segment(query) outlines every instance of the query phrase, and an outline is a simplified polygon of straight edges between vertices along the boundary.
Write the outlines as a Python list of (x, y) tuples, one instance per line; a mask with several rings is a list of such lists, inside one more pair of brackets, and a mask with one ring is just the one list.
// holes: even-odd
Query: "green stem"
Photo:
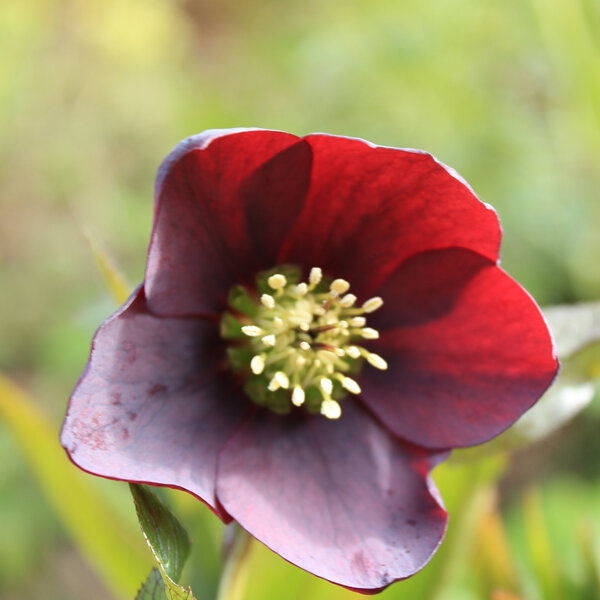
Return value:
[(218, 590), (216, 600), (243, 600), (244, 594), (249, 568), (248, 559), (251, 539), (251, 536), (235, 522), (227, 526), (224, 543), (224, 563)]

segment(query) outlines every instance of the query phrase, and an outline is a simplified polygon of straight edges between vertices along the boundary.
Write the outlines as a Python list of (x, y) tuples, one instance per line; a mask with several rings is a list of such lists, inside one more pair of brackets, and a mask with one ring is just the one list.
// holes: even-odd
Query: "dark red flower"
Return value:
[(428, 472), (451, 448), (479, 444), (502, 432), (536, 401), (556, 376), (557, 362), (546, 323), (532, 298), (497, 266), (501, 231), (495, 212), (477, 199), (463, 180), (427, 153), (374, 146), (361, 140), (323, 135), (295, 136), (271, 130), (209, 131), (183, 141), (164, 162), (157, 177), (155, 217), (144, 284), (96, 333), (89, 362), (72, 396), (61, 439), (72, 460), (82, 469), (104, 477), (181, 488), (199, 497), (225, 521), (233, 519), (282, 557), (321, 577), (353, 589), (373, 592), (414, 573), (429, 560), (443, 537), (447, 516)]

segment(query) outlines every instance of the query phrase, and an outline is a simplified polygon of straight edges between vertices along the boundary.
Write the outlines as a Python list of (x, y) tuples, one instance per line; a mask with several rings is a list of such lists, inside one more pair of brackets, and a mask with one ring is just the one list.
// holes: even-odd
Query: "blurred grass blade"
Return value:
[(577, 536), (582, 554), (584, 575), (582, 585), (585, 595), (584, 597), (594, 598), (596, 594), (600, 593), (600, 560), (597, 551), (597, 543), (594, 537), (594, 531), (593, 522), (587, 518), (579, 522), (577, 530)]
[(108, 289), (119, 305), (123, 304), (129, 296), (132, 288), (127, 282), (124, 276), (113, 261), (104, 250), (95, 236), (90, 231), (86, 229), (83, 233), (89, 245), (96, 262), (97, 266)]
[(124, 521), (100, 500), (84, 474), (73, 466), (58, 443), (58, 431), (40, 412), (25, 392), (4, 376), (0, 375), (0, 418), (16, 438), (42, 490), (81, 552), (116, 596), (131, 598), (139, 587), (139, 583), (147, 574), (150, 564), (142, 543), (134, 528)]
[(524, 526), (527, 545), (537, 583), (539, 584), (542, 597), (546, 600), (563, 600), (569, 596), (563, 593), (563, 587), (561, 579), (561, 569), (550, 540), (550, 536), (544, 515), (544, 509), (540, 490), (532, 487), (525, 495), (523, 501)]
[(150, 573), (147, 579), (142, 586), (135, 598), (135, 600), (165, 600), (166, 596), (165, 588), (161, 573), (156, 567)]
[(477, 566), (476, 570), (477, 576), (481, 579), (485, 597), (499, 593), (510, 594), (518, 591), (517, 568), (509, 544), (503, 521), (498, 509), (497, 494), (496, 489), (490, 489), (487, 498), (487, 506), (478, 526), (478, 539), (474, 547), (475, 554), (474, 561)]
[[(181, 576), (182, 570), (190, 550), (190, 543), (187, 533), (176, 518), (167, 507), (148, 486), (137, 484), (130, 484), (136, 510), (142, 531), (153, 556), (164, 583), (165, 595), (161, 596), (170, 600), (194, 600), (191, 589), (185, 589), (177, 584)], [(149, 579), (153, 577), (151, 573)]]

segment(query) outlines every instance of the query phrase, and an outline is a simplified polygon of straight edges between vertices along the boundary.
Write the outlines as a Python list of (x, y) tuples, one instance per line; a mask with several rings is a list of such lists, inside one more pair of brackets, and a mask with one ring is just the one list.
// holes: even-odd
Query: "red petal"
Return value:
[(368, 366), (363, 369), (360, 380), (365, 402), (387, 427), (406, 440), (431, 448), (466, 446), (484, 442), (507, 428), (539, 398), (555, 377), (558, 365), (549, 331), (537, 305), (521, 287), (497, 266), (477, 255), (460, 249), (424, 253), (413, 257), (401, 266), (379, 291), (386, 302), (380, 313), (372, 315), (373, 326), (384, 329), (379, 341), (371, 343), (371, 348), (388, 360), (388, 371), (376, 371)]
[(101, 326), (94, 340), (90, 361), (72, 396), (60, 439), (73, 462), (86, 471), (110, 478), (183, 488), (198, 496), (215, 510), (215, 474), (217, 453), (243, 419), (248, 402), (231, 388), (221, 371), (223, 354), (215, 351), (215, 344), (219, 344), (216, 324), (200, 319), (159, 319), (147, 314), (142, 293)]
[(217, 496), (227, 511), (250, 533), (287, 560), (318, 576), (347, 587), (359, 590), (379, 590), (398, 579), (408, 577), (426, 564), (438, 546), (444, 534), (447, 517), (437, 498), (437, 491), (426, 475), (434, 463), (441, 458), (404, 445), (382, 428), (361, 408), (350, 399), (343, 402), (342, 417), (335, 421), (313, 416), (304, 419), (284, 418), (261, 412), (245, 425), (223, 450), (218, 465)]
[(309, 145), (295, 136), (280, 132), (255, 130), (206, 132), (182, 142), (163, 163), (157, 179), (155, 224), (150, 246), (145, 286), (150, 310), (158, 314), (176, 316), (222, 312), (229, 288), (235, 284), (252, 283), (255, 272), (275, 265), (278, 250), (301, 210), (308, 185), (312, 157)]
[(281, 252), (280, 261), (320, 266), (332, 277), (346, 277), (360, 294), (370, 294), (409, 256), (426, 250), (454, 246), (468, 248), (496, 261), (501, 234), (496, 214), (492, 209), (478, 200), (471, 190), (455, 173), (428, 154), (417, 151), (377, 147), (361, 140), (323, 135), (312, 135), (305, 138), (312, 147), (314, 158), (310, 188), (305, 207)]

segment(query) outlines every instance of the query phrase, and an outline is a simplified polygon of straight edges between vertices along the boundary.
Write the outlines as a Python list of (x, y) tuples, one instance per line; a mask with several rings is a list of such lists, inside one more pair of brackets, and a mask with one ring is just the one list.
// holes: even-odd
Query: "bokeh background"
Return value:
[[(325, 132), (366, 138), (378, 144), (426, 149), (465, 176), (481, 199), (497, 207), (504, 229), (502, 264), (543, 305), (600, 300), (600, 2), (596, 0), (307, 0), (303, 3), (280, 0), (4, 0), (0, 5), (0, 369), (26, 392), (36, 415), (57, 438), (69, 394), (86, 361), (93, 330), (115, 308), (82, 231), (92, 232), (134, 285), (142, 279), (152, 215), (153, 178), (160, 161), (180, 139), (208, 128), (255, 126), (297, 133)], [(596, 401), (566, 427), (514, 455), (480, 508), (487, 517), (454, 554), (463, 558), (444, 562), (444, 585), (430, 598), (502, 598), (499, 588), (526, 598), (600, 598), (600, 546), (600, 450)], [(107, 581), (96, 555), (78, 537), (65, 514), (81, 512), (79, 530), (90, 536), (85, 526), (86, 504), (69, 484), (51, 486), (40, 473), (41, 437), (24, 425), (20, 432), (0, 409), (0, 600), (108, 599), (133, 597)], [(213, 598), (219, 566), (220, 527), (208, 511), (182, 493), (165, 495), (188, 526), (196, 549), (183, 578), (200, 600)], [(253, 551), (252, 598), (346, 598), (354, 595), (306, 576), (257, 546)], [(132, 531), (137, 525), (125, 485), (82, 476), (85, 486)], [(498, 529), (488, 565), (478, 549)], [(400, 583), (383, 597), (407, 598)], [(139, 556), (147, 552), (139, 535)]]

